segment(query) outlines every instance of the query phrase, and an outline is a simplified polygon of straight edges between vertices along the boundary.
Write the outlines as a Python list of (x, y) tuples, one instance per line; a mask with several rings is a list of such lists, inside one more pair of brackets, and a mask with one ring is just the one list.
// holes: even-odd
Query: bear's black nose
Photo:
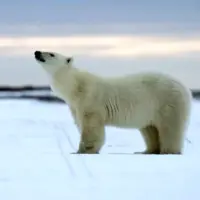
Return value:
[(36, 58), (39, 58), (41, 56), (41, 52), (39, 51), (35, 51), (34, 53)]
[(43, 59), (42, 52), (40, 51), (35, 51), (34, 53), (35, 57), (38, 61), (45, 62), (44, 57)]

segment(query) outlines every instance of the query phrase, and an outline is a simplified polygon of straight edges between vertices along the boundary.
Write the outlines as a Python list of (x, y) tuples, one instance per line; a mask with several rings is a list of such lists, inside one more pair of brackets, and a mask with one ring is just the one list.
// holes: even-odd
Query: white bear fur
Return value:
[[(73, 59), (53, 52), (41, 52), (41, 54), (45, 62), (38, 61), (48, 73), (51, 87), (57, 96), (63, 99), (68, 104), (77, 125), (81, 134), (80, 144), (77, 153), (99, 153), (105, 141), (105, 127), (106, 125), (124, 128), (135, 128), (140, 130), (146, 145), (146, 151), (137, 153), (150, 154), (182, 154), (183, 152), (185, 135), (189, 120), (191, 109), (191, 91), (177, 80), (167, 75), (159, 73), (140, 73), (117, 78), (105, 78), (97, 76), (86, 71), (83, 71), (73, 66)], [(50, 53), (55, 55), (53, 57), (49, 56)]]

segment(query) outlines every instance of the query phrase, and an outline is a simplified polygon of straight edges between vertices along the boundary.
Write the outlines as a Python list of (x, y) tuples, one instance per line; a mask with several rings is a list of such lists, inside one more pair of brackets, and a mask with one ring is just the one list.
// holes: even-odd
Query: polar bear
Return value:
[(69, 57), (53, 52), (34, 51), (34, 58), (39, 62), (47, 73), (50, 81), (50, 85), (53, 92), (67, 103), (71, 111), (75, 122), (81, 134), (79, 146), (77, 153), (82, 154), (94, 154), (99, 153), (105, 142), (105, 126), (112, 126), (124, 128), (134, 128), (139, 130), (143, 137), (146, 147), (146, 151), (135, 153), (148, 154), (182, 154), (184, 145), (185, 133), (188, 125), (191, 109), (191, 94), (190, 90), (177, 80), (165, 74), (150, 72), (134, 74), (115, 78), (106, 78), (97, 76), (86, 71), (81, 70), (73, 66), (73, 58)]

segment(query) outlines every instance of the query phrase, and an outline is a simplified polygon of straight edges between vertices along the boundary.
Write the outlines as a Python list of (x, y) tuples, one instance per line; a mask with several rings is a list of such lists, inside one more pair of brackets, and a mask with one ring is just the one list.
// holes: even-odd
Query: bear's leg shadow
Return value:
[(77, 125), (78, 129), (79, 128), (78, 119), (77, 120), (76, 110), (74, 108), (70, 107), (72, 117), (73, 117), (75, 125)]
[(159, 154), (160, 152), (159, 137), (157, 128), (153, 126), (150, 125), (144, 128), (140, 129), (140, 131), (144, 140), (146, 146), (146, 150), (142, 152), (135, 152), (135, 154)]

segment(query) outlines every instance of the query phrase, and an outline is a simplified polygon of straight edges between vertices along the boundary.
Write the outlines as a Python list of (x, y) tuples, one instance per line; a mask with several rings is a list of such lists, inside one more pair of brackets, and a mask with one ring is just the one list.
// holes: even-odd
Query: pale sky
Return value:
[(146, 70), (157, 70), (172, 74), (184, 81), (190, 88), (200, 88), (200, 81), (199, 77), (200, 71), (200, 0), (170, 0), (166, 1), (154, 0), (116, 0), (105, 1), (89, 0), (81, 1), (75, 0), (41, 1), (35, 0), (32, 5), (29, 1), (22, 0), (14, 1), (8, 0), (1, 3), (0, 10), (0, 61), (2, 65), (0, 68), (0, 84), (23, 84), (27, 83), (42, 84), (46, 83), (43, 72), (39, 67), (33, 58), (33, 53), (35, 49), (54, 51), (73, 56), (77, 67), (84, 68), (101, 75), (113, 76)]

